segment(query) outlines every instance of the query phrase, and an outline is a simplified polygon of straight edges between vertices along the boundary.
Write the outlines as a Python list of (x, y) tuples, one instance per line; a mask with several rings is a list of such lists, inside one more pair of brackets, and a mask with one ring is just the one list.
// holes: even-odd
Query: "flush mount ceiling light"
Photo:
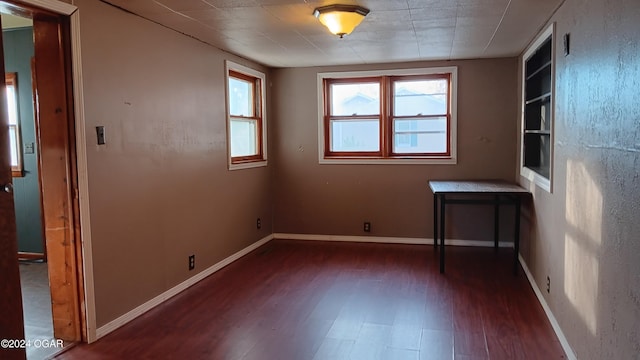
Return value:
[(369, 13), (369, 9), (355, 5), (345, 5), (335, 4), (333, 5), (323, 6), (315, 9), (313, 14), (322, 24), (328, 28), (331, 33), (338, 35), (341, 39), (345, 35), (349, 34), (361, 23), (365, 16)]

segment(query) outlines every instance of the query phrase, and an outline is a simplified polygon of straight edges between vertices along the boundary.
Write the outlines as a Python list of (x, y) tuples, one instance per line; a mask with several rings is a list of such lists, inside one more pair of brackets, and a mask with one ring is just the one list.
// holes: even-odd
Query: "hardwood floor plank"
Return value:
[(565, 356), (542, 309), (522, 272), (514, 277), (511, 271), (512, 254), (511, 249), (447, 248), (447, 272), (439, 275), (436, 256), (431, 246), (282, 241), (274, 240), (212, 275), (91, 345), (81, 344), (60, 355), (57, 359), (210, 359), (233, 360), (412, 359), (545, 359), (561, 359)]
[(477, 358), (489, 359), (485, 335), (483, 332), (463, 331), (454, 331), (454, 351), (456, 356), (460, 355), (467, 356), (473, 356)]
[(421, 360), (452, 360), (454, 357), (454, 337), (452, 331), (447, 331), (427, 329), (423, 329), (421, 338), (420, 357)]
[(491, 360), (512, 360), (527, 359), (528, 357), (520, 340), (517, 336), (511, 335), (487, 335), (486, 339), (489, 356)]
[(325, 338), (323, 342), (314, 356), (312, 360), (346, 360), (350, 359), (350, 355), (355, 342), (354, 340), (349, 340), (329, 338)]
[(420, 350), (421, 344), (422, 329), (420, 326), (412, 325), (395, 325), (391, 327), (390, 342), (390, 346), (394, 348), (406, 349), (411, 350)]

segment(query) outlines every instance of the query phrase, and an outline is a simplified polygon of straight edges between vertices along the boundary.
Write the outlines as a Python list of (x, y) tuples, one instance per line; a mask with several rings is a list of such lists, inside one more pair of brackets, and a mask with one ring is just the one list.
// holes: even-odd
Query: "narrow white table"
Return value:
[(530, 192), (516, 184), (503, 181), (484, 180), (476, 181), (429, 181), (429, 185), (434, 195), (434, 248), (438, 248), (438, 237), (440, 241), (440, 273), (444, 273), (445, 259), (445, 208), (447, 204), (494, 204), (494, 247), (498, 249), (499, 235), (499, 217), (500, 205), (508, 204), (515, 205), (514, 257), (513, 272), (517, 274), (520, 233), (521, 200), (523, 196), (529, 196)]

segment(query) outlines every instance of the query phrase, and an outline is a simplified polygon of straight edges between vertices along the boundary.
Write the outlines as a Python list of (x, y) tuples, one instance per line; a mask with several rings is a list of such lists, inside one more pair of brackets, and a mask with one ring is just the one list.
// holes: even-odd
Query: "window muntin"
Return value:
[(10, 162), (12, 173), (14, 177), (22, 176), (22, 162), (21, 141), (19, 127), (18, 97), (17, 90), (17, 80), (16, 73), (6, 73), (5, 76), (6, 98), (7, 102), (7, 112), (9, 123), (10, 153)]
[(264, 84), (264, 75), (251, 69), (227, 62), (228, 88), (228, 115), (229, 163), (230, 169), (239, 164), (264, 163), (266, 159), (265, 137), (264, 126), (265, 122), (263, 94)]
[(403, 74), (383, 74), (373, 77), (334, 77), (321, 75), (323, 91), (324, 150), (321, 159), (365, 158), (390, 159), (451, 159), (455, 162), (454, 136), (455, 132), (455, 111), (453, 99), (455, 98), (455, 68), (446, 68), (450, 71)]

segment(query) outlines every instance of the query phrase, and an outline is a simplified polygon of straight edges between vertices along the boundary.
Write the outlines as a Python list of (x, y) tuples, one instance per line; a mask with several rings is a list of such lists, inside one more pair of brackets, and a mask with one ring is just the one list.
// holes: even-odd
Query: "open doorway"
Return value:
[[(24, 17), (1, 13), (8, 119), (9, 119), (11, 168), (16, 219), (17, 240), (24, 323), (25, 339), (51, 342), (54, 338), (50, 291), (42, 215), (42, 201), (40, 183), (35, 114), (37, 108), (34, 78), (34, 61), (33, 20)], [(57, 347), (40, 347), (32, 346), (27, 348), (27, 359), (40, 359), (52, 354)]]
[[(40, 9), (0, 0), (0, 12), (11, 16), (2, 18), (3, 25), (16, 21), (18, 25), (10, 29), (3, 26), (3, 42), (6, 79), (11, 155), (18, 248), (16, 256), (25, 260), (20, 266), (25, 340), (41, 340), (51, 345), (51, 340), (64, 340), (68, 343), (86, 339), (86, 324), (84, 312), (84, 299), (77, 190), (77, 173), (70, 62), (69, 18)], [(61, 349), (56, 341), (55, 346), (27, 346), (27, 358), (42, 358)], [(15, 110), (12, 116), (12, 94)], [(25, 209), (31, 210), (27, 217), (24, 213)]]

